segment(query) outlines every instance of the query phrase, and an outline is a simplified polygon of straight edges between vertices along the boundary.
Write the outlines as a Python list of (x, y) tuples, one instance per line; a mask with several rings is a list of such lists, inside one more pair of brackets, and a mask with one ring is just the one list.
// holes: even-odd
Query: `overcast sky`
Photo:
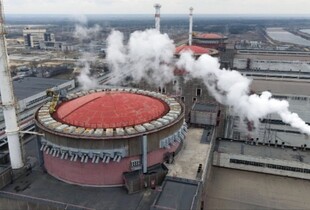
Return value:
[(187, 13), (190, 6), (193, 6), (195, 14), (274, 14), (309, 15), (310, 13), (310, 0), (4, 0), (5, 12), (7, 14), (149, 14), (154, 13), (153, 4), (159, 2), (162, 6), (161, 13), (168, 14), (178, 14)]

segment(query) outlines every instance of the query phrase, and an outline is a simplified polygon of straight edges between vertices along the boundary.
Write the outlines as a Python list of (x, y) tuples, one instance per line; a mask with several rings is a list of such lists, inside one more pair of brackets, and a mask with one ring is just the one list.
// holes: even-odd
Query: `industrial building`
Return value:
[(55, 38), (54, 34), (50, 33), (47, 33), (46, 29), (36, 28), (30, 28), (28, 27), (23, 29), (23, 33), (24, 41), (25, 48), (45, 49), (53, 49), (60, 48), (61, 50), (61, 43), (57, 44), (55, 41)]
[[(38, 157), (39, 164), (32, 172), (33, 162), (25, 162), (12, 158), (12, 168), (0, 165), (0, 203), (12, 209), (133, 209), (182, 209), (201, 210), (206, 207), (222, 209), (241, 208), (248, 209), (254, 207), (258, 209), (285, 207), (300, 209), (307, 207), (308, 201), (298, 197), (299, 189), (292, 193), (284, 190), (260, 193), (268, 186), (246, 181), (246, 177), (258, 176), (265, 172), (264, 177), (276, 175), (285, 183), (296, 183), (287, 177), (309, 180), (310, 162), (306, 136), (282, 122), (278, 116), (273, 114), (261, 119), (258, 127), (245, 130), (239, 125), (244, 121), (219, 104), (210, 95), (201, 79), (188, 79), (186, 70), (174, 69), (175, 80), (162, 87), (154, 87), (142, 82), (134, 87), (119, 87), (103, 86), (92, 90), (72, 92), (60, 98), (59, 92), (63, 89), (72, 90), (75, 82), (70, 81), (53, 85), (53, 88), (47, 87), (30, 98), (18, 104), (25, 110), (21, 113), (35, 113), (36, 140), (22, 146), (14, 145), (9, 149), (15, 154), (22, 149), (31, 157)], [(252, 76), (253, 80), (251, 91), (259, 94), (267, 89), (272, 92), (274, 98), (289, 100), (291, 111), (297, 112), (309, 124), (309, 84), (306, 76), (308, 71), (306, 55), (299, 54), (294, 57), (290, 54), (282, 60), (283, 53), (277, 57), (276, 52), (257, 52), (253, 54), (239, 51), (236, 55), (233, 63), (235, 68), (246, 75)], [(204, 54), (215, 56), (226, 49), (226, 37), (215, 34), (192, 34), (192, 8), (190, 8), (190, 28), (188, 45), (177, 46), (175, 57), (179, 57), (182, 52), (191, 51), (196, 58)], [(160, 31), (160, 5), (156, 3), (155, 28)], [(13, 111), (13, 101), (6, 100), (4, 112)], [(27, 176), (11, 177), (18, 170), (24, 170)], [(108, 83), (109, 75), (102, 75), (98, 83)], [(7, 154), (0, 154), (0, 163), (6, 163)], [(45, 89), (50, 89), (53, 94), (52, 100), (46, 96)], [(260, 194), (248, 190), (254, 185)], [(303, 195), (310, 191), (302, 188)], [(248, 171), (246, 176), (238, 177)], [(29, 87), (29, 91), (36, 92)], [(289, 201), (285, 200), (289, 194)]]
[[(309, 139), (306, 135), (302, 134), (296, 129), (284, 123), (277, 114), (271, 114), (260, 120), (258, 127), (254, 128), (253, 132), (242, 129), (241, 122), (243, 120), (236, 116), (228, 116), (226, 120), (227, 129), (224, 137), (229, 139), (249, 141), (252, 139), (256, 142), (262, 144), (284, 146), (286, 147), (307, 148)], [(309, 91), (310, 85), (309, 81), (305, 80), (263, 80), (255, 79), (252, 83), (251, 90), (259, 94), (262, 92), (267, 90), (273, 93), (273, 98), (285, 100), (289, 102), (291, 111), (297, 113), (306, 123), (310, 124), (310, 115), (309, 110), (310, 106)]]
[(123, 173), (144, 169), (142, 173), (147, 173), (147, 168), (164, 162), (165, 155), (176, 154), (183, 140), (187, 129), (184, 123), (184, 108), (174, 99), (157, 93), (132, 89), (103, 89), (76, 93), (67, 95), (68, 101), (61, 102), (51, 116), (50, 111), (50, 102), (39, 109), (36, 115), (36, 124), (44, 135), (41, 141), (44, 158), (44, 165), (48, 173), (61, 180), (71, 183), (90, 186), (115, 186), (124, 184)]
[(234, 56), (233, 61), (233, 68), (243, 73), (248, 76), (258, 77), (262, 77), (287, 78), (291, 78), (310, 79), (310, 61), (308, 52), (281, 51), (248, 50), (238, 50)]
[[(25, 77), (25, 78), (13, 81), (14, 93), (17, 99), (18, 112), (17, 117), (19, 126), (21, 130), (34, 130), (35, 127), (34, 122), (34, 114), (40, 105), (41, 105), (49, 100), (49, 98), (46, 94), (46, 90), (49, 89), (57, 91), (63, 91), (67, 92), (75, 88), (75, 84), (74, 80), (66, 81), (68, 80), (52, 79), (48, 79), (32, 77)], [(0, 113), (0, 147), (1, 147), (7, 144), (7, 137), (5, 133), (5, 126), (3, 112), (1, 108)]]
[(208, 33), (201, 33), (195, 32), (197, 33), (193, 33), (193, 44), (197, 45), (202, 47), (211, 48), (221, 51), (225, 51), (227, 42), (226, 44), (227, 37), (220, 34)]

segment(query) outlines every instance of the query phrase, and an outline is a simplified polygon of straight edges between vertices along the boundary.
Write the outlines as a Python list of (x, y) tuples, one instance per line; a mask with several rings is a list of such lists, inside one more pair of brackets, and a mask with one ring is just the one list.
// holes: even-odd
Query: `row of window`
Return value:
[(295, 172), (306, 173), (310, 174), (310, 169), (306, 169), (297, 167), (293, 167), (280, 165), (274, 164), (270, 164), (259, 162), (243, 160), (235, 159), (230, 159), (230, 163), (238, 164), (249, 165), (258, 167), (262, 167), (275, 169), (289, 171)]
[[(280, 60), (282, 61), (272, 60), (252, 60), (253, 63), (266, 63), (279, 64), (277, 63), (282, 64), (294, 64), (303, 65), (307, 64), (310, 65), (310, 63), (295, 61), (284, 61)], [(239, 59), (235, 60), (235, 62), (248, 62), (248, 60), (246, 59)]]
[(295, 97), (291, 97), (292, 100), (305, 101), (307, 101), (307, 97), (293, 96)]
[(132, 160), (131, 163), (131, 167), (134, 167), (141, 166), (141, 160), (137, 159), (139, 160)]
[(33, 100), (28, 102), (26, 105), (27, 106), (29, 106), (38, 102), (42, 101), (48, 97), (45, 95), (43, 96), (42, 96)]
[[(196, 96), (202, 96), (202, 89), (200, 88), (196, 88)], [(158, 92), (162, 93), (166, 93), (166, 88), (164, 87), (158, 87)], [(178, 89), (181, 90), (181, 88)]]
[[(45, 95), (43, 96), (42, 96), (33, 100), (28, 102), (26, 105), (27, 106), (29, 106), (38, 102), (42, 101), (48, 97)], [(70, 85), (68, 85), (60, 89), (60, 91), (63, 90), (70, 90), (72, 87), (71, 83)]]

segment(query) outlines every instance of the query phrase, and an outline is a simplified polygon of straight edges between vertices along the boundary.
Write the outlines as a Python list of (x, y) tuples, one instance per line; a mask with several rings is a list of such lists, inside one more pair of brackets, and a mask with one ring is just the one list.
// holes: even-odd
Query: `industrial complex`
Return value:
[[(135, 83), (127, 74), (121, 75), (126, 86), (111, 84), (113, 78), (105, 57), (105, 48), (96, 45), (104, 41), (93, 42), (88, 40), (72, 47), (64, 41), (58, 42), (57, 35), (43, 28), (23, 27), (23, 50), (34, 51), (38, 57), (26, 54), (22, 61), (17, 53), (8, 56), (2, 11), (0, 25), (0, 81), (1, 99), (0, 122), (0, 206), (6, 209), (50, 209), (54, 210), (69, 209), (152, 209), (204, 210), (208, 209), (307, 209), (310, 205), (306, 196), (309, 192), (310, 167), (309, 136), (283, 122), (278, 114), (268, 114), (254, 123), (233, 111), (233, 107), (220, 104), (207, 88), (203, 78), (189, 76), (190, 72), (181, 68), (173, 67), (173, 80), (161, 86), (148, 84), (145, 80)], [(298, 50), (298, 46), (272, 48), (259, 41), (239, 41), (231, 48), (230, 35), (203, 31), (193, 31), (193, 7), (189, 11), (189, 31), (186, 38), (177, 43), (173, 58), (176, 62), (182, 53), (190, 51), (195, 61), (206, 55), (218, 59), (220, 66), (234, 70), (251, 79), (249, 94), (261, 95), (265, 91), (270, 91), (273, 99), (286, 100), (289, 104), (289, 110), (299, 115), (305, 122), (305, 126), (310, 124), (310, 101), (309, 52)], [(72, 77), (86, 69), (89, 78), (98, 85), (94, 88), (83, 89), (80, 80)], [(78, 55), (89, 48), (95, 48), (99, 56), (88, 57), (81, 62)], [(160, 4), (155, 4), (155, 30), (161, 31)], [(17, 73), (10, 72), (8, 58), (13, 58)], [(262, 31), (261, 36), (274, 45), (279, 44)]]

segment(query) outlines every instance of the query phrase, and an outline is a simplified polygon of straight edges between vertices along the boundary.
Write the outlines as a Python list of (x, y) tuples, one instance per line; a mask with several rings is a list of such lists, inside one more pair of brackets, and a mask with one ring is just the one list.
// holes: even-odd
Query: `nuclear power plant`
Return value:
[[(184, 39), (174, 43), (165, 32), (164, 15), (161, 22), (161, 4), (154, 4), (155, 19), (152, 15), (152, 29), (134, 34), (135, 40), (142, 36), (144, 42), (150, 45), (148, 49), (120, 32), (114, 34), (118, 40), (108, 37), (104, 49), (99, 48), (101, 57), (93, 55), (75, 59), (66, 51), (60, 61), (79, 63), (72, 73), (81, 72), (78, 79), (44, 78), (45, 72), (39, 72), (41, 78), (18, 76), (12, 79), (10, 67), (4, 22), (3, 3), (0, 1), (0, 86), (1, 94), (0, 133), (0, 209), (18, 210), (29, 209), (37, 210), (46, 209), (58, 210), (73, 209), (81, 210), (100, 209), (174, 209), (179, 210), (236, 209), (306, 209), (310, 204), (307, 198), (310, 177), (309, 130), (309, 106), (310, 102), (307, 60), (308, 53), (238, 49), (247, 46), (246, 42), (238, 43), (232, 50), (228, 31), (222, 34), (203, 30), (196, 30), (194, 8), (190, 6)], [(63, 39), (47, 29), (25, 27), (22, 32), (26, 50), (55, 50), (55, 37)], [(83, 50), (78, 50), (83, 56), (86, 50), (98, 48), (92, 41), (96, 27), (84, 30), (87, 39), (83, 41), (83, 33), (75, 33), (75, 39), (81, 39)], [(100, 73), (93, 71), (99, 60), (103, 60), (105, 71)], [(161, 38), (166, 39), (168, 48), (156, 48)], [(163, 80), (169, 78), (169, 82), (155, 81), (154, 74)], [(148, 37), (154, 34), (156, 38), (151, 44)], [(48, 57), (51, 63), (59, 61), (55, 58)], [(117, 58), (112, 63), (110, 53)], [(155, 56), (144, 56), (155, 52)], [(111, 50), (113, 43), (117, 46)], [(120, 67), (121, 71), (112, 68)], [(89, 83), (84, 87), (83, 82)]]
[(148, 168), (163, 163), (167, 157), (176, 155), (184, 139), (187, 129), (184, 119), (184, 109), (181, 104), (174, 99), (158, 93), (133, 89), (97, 89), (69, 94), (66, 101), (60, 103), (52, 114), (50, 113), (52, 104), (48, 103), (39, 109), (36, 115), (36, 124), (44, 135), (41, 141), (44, 158), (44, 165), (48, 173), (57, 178), (69, 183), (91, 186), (122, 186), (124, 182), (123, 174), (138, 170), (142, 170), (144, 174), (148, 174)]

